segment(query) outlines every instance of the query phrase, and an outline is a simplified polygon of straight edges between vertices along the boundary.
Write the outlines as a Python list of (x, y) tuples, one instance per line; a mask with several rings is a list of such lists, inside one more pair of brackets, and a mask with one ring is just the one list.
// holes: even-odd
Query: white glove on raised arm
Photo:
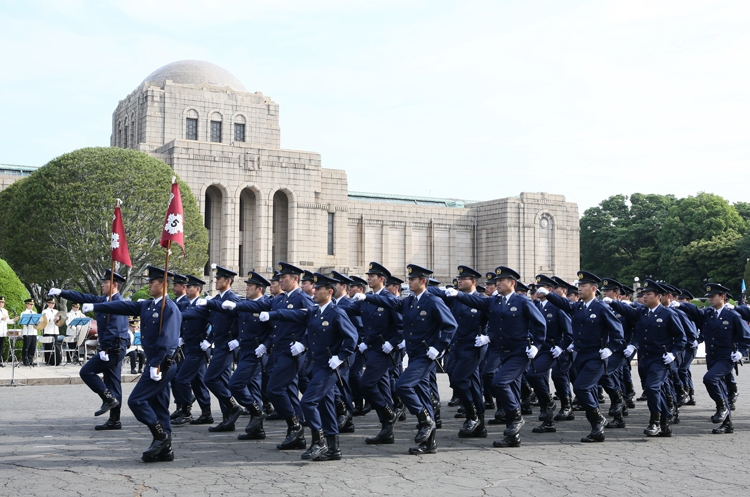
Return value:
[(196, 306), (205, 306), (207, 302), (207, 299), (203, 298), (198, 298), (195, 303)]
[(258, 318), (260, 322), (265, 322), (269, 321), (270, 317), (268, 312), (264, 311), (259, 314), (259, 318)]
[(222, 303), (222, 308), (224, 309), (231, 310), (235, 308), (236, 306), (236, 302), (228, 300)]
[(363, 293), (357, 293), (351, 298), (356, 301), (363, 301), (366, 299), (366, 295)]
[(450, 297), (455, 297), (458, 293), (458, 291), (454, 288), (448, 288), (444, 290), (444, 292), (445, 296)]
[(94, 310), (94, 304), (90, 303), (83, 303), (81, 309), (82, 309), (82, 313), (86, 313), (91, 312)]
[(48, 293), (48, 296), (56, 296), (61, 294), (61, 289), (55, 288), (51, 288)]
[(544, 287), (538, 287), (536, 293), (541, 296), (545, 296), (549, 294), (549, 291)]

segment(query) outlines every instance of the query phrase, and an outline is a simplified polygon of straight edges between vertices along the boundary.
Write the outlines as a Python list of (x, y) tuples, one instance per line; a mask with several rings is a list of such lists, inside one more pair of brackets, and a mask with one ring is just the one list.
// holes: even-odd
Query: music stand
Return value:
[[(85, 340), (88, 331), (89, 325), (91, 318), (85, 317), (73, 319), (68, 326), (71, 327), (78, 327), (78, 333), (76, 339), (76, 352), (77, 364), (81, 366), (82, 362), (80, 356), (80, 350)], [(85, 349), (84, 351), (84, 361), (85, 359)]]
[[(19, 318), (18, 325), (25, 326), (34, 326), (38, 324), (42, 316), (41, 314), (28, 313), (26, 314), (21, 314)], [(15, 382), (15, 370), (17, 362), (17, 359), (15, 359), (15, 344), (14, 342), (13, 350), (13, 354), (14, 360), (12, 366), (12, 376), (10, 386), (17, 386)]]

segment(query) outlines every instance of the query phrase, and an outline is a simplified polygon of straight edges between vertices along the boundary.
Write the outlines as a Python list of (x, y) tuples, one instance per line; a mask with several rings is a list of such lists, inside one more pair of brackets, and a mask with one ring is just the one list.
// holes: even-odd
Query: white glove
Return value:
[(382, 347), (382, 351), (386, 354), (390, 354), (392, 352), (394, 348), (390, 343), (390, 342), (385, 341)]
[(549, 290), (548, 290), (544, 287), (540, 287), (538, 288), (537, 289), (537, 295), (539, 295), (544, 296), (549, 294)]
[(261, 322), (265, 322), (269, 321), (269, 313), (265, 311), (264, 311), (259, 314), (259, 321)]
[(736, 308), (735, 307), (734, 305), (730, 303), (726, 303), (725, 306), (726, 307), (731, 310)]
[(406, 348), (406, 344), (405, 340), (401, 340), (403, 341), (399, 343), (398, 348), (402, 350)]
[(231, 340), (228, 344), (229, 350), (232, 351), (237, 348), (239, 347), (239, 342), (236, 340)]
[(235, 308), (236, 307), (236, 303), (233, 301), (231, 301), (227, 300), (229, 301), (224, 301), (222, 304), (222, 308), (225, 309), (231, 310)]
[(366, 299), (366, 295), (363, 293), (357, 293), (353, 296), (353, 300), (358, 301), (362, 301)]
[(667, 365), (671, 363), (675, 360), (675, 356), (670, 352), (663, 354), (663, 361), (665, 365)]
[(48, 296), (56, 296), (61, 294), (61, 289), (55, 288), (51, 288), (48, 293)]
[(292, 355), (296, 357), (305, 351), (305, 348), (303, 344), (299, 342), (295, 342), (291, 344), (290, 349)]
[(614, 300), (609, 297), (603, 297), (602, 300), (602, 302), (609, 304), (610, 303)]
[(211, 344), (206, 340), (203, 340), (200, 344), (201, 349), (204, 351), (205, 351), (210, 348)]
[(563, 348), (562, 350), (559, 346), (555, 346), (549, 350), (553, 358), (556, 359), (563, 353)]
[(179, 339), (178, 346), (181, 347), (184, 345), (184, 340), (181, 336)]
[(139, 303), (145, 301), (146, 299), (141, 298), (136, 301)]
[(608, 348), (605, 347), (605, 348), (599, 350), (599, 354), (601, 359), (603, 360), (606, 359), (612, 355), (612, 351)]
[(438, 357), (439, 353), (438, 350), (433, 347), (429, 347), (429, 348), (426, 355), (432, 360), (434, 360)]
[(205, 298), (198, 298), (196, 301), (195, 305), (198, 306), (205, 306), (207, 302), (207, 299)]
[(675, 308), (680, 307), (680, 302), (676, 301), (671, 301), (669, 305), (669, 307), (671, 307)]
[(103, 350), (99, 352), (99, 356), (102, 361), (106, 361), (107, 362), (109, 361), (109, 357), (107, 353)]
[(264, 344), (260, 344), (255, 350), (255, 356), (259, 358), (266, 354), (267, 350), (266, 346)]
[(493, 296), (494, 296), (498, 295), (498, 291), (496, 290), (490, 295)]
[(455, 297), (458, 293), (458, 291), (454, 288), (447, 288), (449, 289), (445, 289), (444, 294), (445, 292), (445, 296), (450, 297)]
[(368, 346), (363, 342), (359, 344), (358, 349), (360, 353), (364, 353), (368, 348)]
[(742, 358), (742, 354), (739, 352), (734, 352), (731, 354), (731, 358), (733, 362), (740, 362)]
[(91, 312), (94, 310), (94, 304), (90, 303), (86, 303), (82, 304), (82, 313), (86, 313)]
[(333, 370), (336, 370), (343, 362), (336, 354), (329, 359), (328, 363), (329, 367)]
[(529, 359), (533, 359), (537, 354), (539, 349), (535, 346), (531, 345), (531, 346), (526, 348), (526, 354)]
[(567, 350), (568, 352), (572, 352), (574, 349), (574, 343), (571, 343), (567, 348)]
[(637, 351), (636, 347), (631, 344), (627, 346), (624, 351), (625, 356), (630, 357)]
[(158, 368), (154, 367), (150, 367), (149, 374), (150, 374), (150, 378), (155, 381), (161, 381), (162, 377), (162, 373), (158, 371)]
[(698, 340), (695, 340), (692, 344), (693, 348), (698, 348), (699, 344)]
[(485, 335), (477, 335), (475, 339), (475, 347), (481, 347), (489, 343), (491, 341), (490, 340), (489, 336)]

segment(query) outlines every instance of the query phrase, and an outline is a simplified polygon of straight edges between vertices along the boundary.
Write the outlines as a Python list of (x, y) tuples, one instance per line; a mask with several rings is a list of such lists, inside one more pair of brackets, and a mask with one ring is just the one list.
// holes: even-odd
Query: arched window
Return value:
[(222, 116), (219, 112), (215, 112), (211, 114), (210, 123), (210, 141), (220, 143), (222, 142)]
[(197, 110), (191, 109), (186, 113), (186, 123), (185, 140), (198, 140), (198, 115)]
[(246, 142), (246, 121), (245, 117), (241, 115), (237, 115), (234, 119), (234, 141), (239, 142)]
[(287, 260), (287, 243), (289, 234), (288, 231), (288, 216), (289, 202), (286, 193), (282, 191), (276, 191), (273, 197), (273, 220), (272, 224), (273, 228), (273, 242), (272, 251), (274, 268), (278, 262)]
[(545, 213), (540, 218), (538, 228), (539, 237), (538, 254), (537, 261), (540, 266), (539, 271), (551, 271), (553, 263), (553, 220), (551, 216)]

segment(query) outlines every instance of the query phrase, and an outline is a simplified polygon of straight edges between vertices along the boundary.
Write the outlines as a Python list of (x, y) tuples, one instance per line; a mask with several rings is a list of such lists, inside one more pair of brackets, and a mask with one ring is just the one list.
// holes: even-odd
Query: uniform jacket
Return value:
[(568, 314), (571, 318), (574, 344), (576, 350), (580, 352), (588, 352), (599, 350), (602, 344), (614, 352), (621, 351), (624, 347), (624, 331), (621, 323), (609, 307), (596, 299), (592, 300), (587, 308), (583, 301), (573, 302), (554, 293), (550, 293), (546, 295), (549, 302)]
[[(238, 326), (236, 316), (232, 314), (228, 314), (212, 310), (209, 311), (208, 321), (211, 326), (211, 332), (207, 340), (214, 342), (215, 346), (221, 348), (227, 346), (228, 342), (238, 337)], [(220, 306), (223, 301), (230, 301), (239, 302), (240, 298), (230, 289), (225, 291), (223, 295), (219, 294), (208, 301), (217, 302)]]
[[(255, 349), (261, 344), (266, 342), (272, 326), (267, 322), (258, 321), (260, 312), (242, 312), (237, 310), (237, 308), (230, 310), (222, 308), (220, 303), (209, 300), (206, 305), (210, 310), (235, 315), (238, 322), (238, 335), (237, 339), (240, 343), (240, 346), (246, 348), (251, 347)], [(263, 295), (254, 302), (263, 301), (269, 306), (273, 298), (267, 295)], [(245, 300), (240, 302), (247, 302)]]
[[(98, 339), (100, 349), (105, 351), (111, 347), (115, 346), (116, 339), (120, 339), (121, 343), (125, 344), (126, 348), (130, 346), (128, 331), (128, 315), (112, 315), (111, 317), (106, 314), (99, 312), (96, 316)], [(84, 294), (79, 292), (67, 290), (62, 290), (60, 297), (80, 303), (103, 303), (108, 301), (108, 296), (99, 296), (91, 294)], [(123, 301), (119, 292), (112, 295), (112, 302)]]
[(199, 306), (195, 305), (197, 298), (192, 301), (188, 300), (187, 305), (181, 312), (182, 316), (180, 335), (184, 342), (183, 348), (185, 352), (198, 352), (202, 341), (206, 340), (208, 331), (210, 310), (203, 306)]
[[(401, 331), (403, 327), (402, 316), (396, 311), (387, 306), (377, 305), (366, 301), (360, 301), (350, 300), (341, 305), (347, 312), (361, 317), (363, 328), (363, 341), (370, 348), (379, 347), (383, 345), (385, 341), (389, 342), (394, 348), (403, 340)], [(384, 288), (377, 294), (388, 299), (399, 299)]]
[(724, 307), (717, 316), (717, 311), (711, 307), (701, 309), (691, 303), (680, 303), (679, 307), (693, 320), (700, 326), (702, 336), (704, 340), (707, 358), (712, 360), (728, 357), (734, 350), (735, 343), (738, 351), (745, 355), (750, 347), (750, 329), (747, 324), (737, 312)]
[(667, 351), (677, 355), (684, 350), (687, 340), (683, 324), (683, 317), (675, 311), (660, 304), (651, 312), (648, 307), (642, 306), (637, 309), (625, 303), (618, 301), (612, 301), (609, 305), (636, 324), (631, 344), (637, 348), (639, 357), (661, 356)]
[(568, 314), (547, 301), (545, 305), (542, 305), (542, 301), (536, 300), (534, 302), (546, 321), (546, 327), (545, 348), (552, 348), (554, 341), (554, 346), (558, 346), (565, 351), (573, 340), (571, 317)]

